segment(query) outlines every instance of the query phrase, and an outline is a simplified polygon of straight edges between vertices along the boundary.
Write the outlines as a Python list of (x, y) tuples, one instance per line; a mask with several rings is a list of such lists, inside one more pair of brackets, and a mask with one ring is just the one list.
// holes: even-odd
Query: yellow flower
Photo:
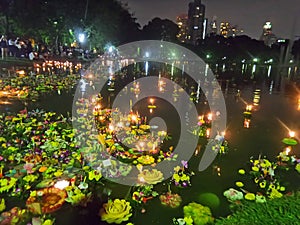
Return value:
[(245, 195), (245, 199), (248, 200), (252, 201), (256, 199), (256, 197), (254, 193), (248, 193)]
[(296, 169), (299, 174), (300, 172), (300, 163), (298, 163), (295, 168)]
[(156, 184), (162, 181), (163, 180), (163, 176), (162, 172), (156, 169), (152, 169), (154, 170), (144, 170), (139, 173), (138, 177), (139, 181), (144, 182), (142, 183), (152, 184)]
[(262, 181), (264, 182), (260, 182), (259, 184), (261, 188), (265, 188), (266, 186), (266, 181)]
[(239, 181), (235, 183), (237, 187), (243, 187), (245, 185), (241, 182)]
[(45, 220), (42, 224), (43, 225), (53, 225), (54, 224), (53, 221), (52, 221), (49, 219)]
[(5, 202), (5, 201), (2, 197), (0, 204), (0, 212), (4, 211), (6, 207)]
[(192, 225), (193, 224), (193, 220), (191, 216), (187, 216), (189, 217), (184, 217), (184, 220), (187, 225)]
[(99, 171), (95, 170), (91, 170), (93, 171), (89, 171), (89, 180), (91, 180), (95, 179), (96, 181), (100, 181), (99, 180), (102, 176), (102, 175)]
[(255, 166), (253, 166), (252, 169), (253, 171), (258, 172), (259, 170), (259, 168)]
[(174, 171), (176, 172), (180, 172), (178, 171), (182, 168), (180, 166), (176, 166), (175, 168), (174, 166)]
[(107, 203), (103, 204), (103, 208), (100, 210), (100, 214), (102, 221), (106, 221), (108, 223), (113, 223), (120, 224), (124, 221), (128, 221), (128, 219), (132, 216), (130, 203), (122, 199), (123, 200), (117, 199), (113, 200), (115, 201), (110, 201)]
[(54, 172), (54, 176), (59, 177), (63, 174), (63, 171), (61, 170), (57, 170), (59, 171)]
[(152, 164), (156, 161), (155, 160), (153, 156), (146, 155), (144, 156), (145, 155), (141, 156), (136, 160), (140, 163), (146, 165)]
[(285, 191), (285, 187), (283, 186), (282, 186), (278, 189), (281, 191)]
[(266, 167), (270, 167), (272, 165), (270, 161), (265, 159), (264, 162)]
[(190, 177), (185, 174), (183, 174), (181, 178), (181, 181), (186, 181), (190, 179)]
[(245, 174), (245, 170), (244, 169), (240, 169), (239, 168), (238, 173), (242, 175)]
[(269, 193), (269, 198), (272, 199), (277, 198), (281, 198), (283, 196), (282, 193), (281, 193), (277, 190), (274, 188), (272, 188), (271, 191), (270, 195)]
[(180, 180), (180, 176), (176, 173), (174, 174), (173, 175), (173, 179), (177, 182), (181, 181)]

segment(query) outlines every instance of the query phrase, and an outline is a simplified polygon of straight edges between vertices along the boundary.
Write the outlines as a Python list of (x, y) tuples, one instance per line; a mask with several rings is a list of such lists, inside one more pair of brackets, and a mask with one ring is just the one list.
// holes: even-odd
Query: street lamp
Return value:
[(78, 38), (80, 43), (83, 43), (85, 40), (85, 34), (83, 33), (79, 33)]

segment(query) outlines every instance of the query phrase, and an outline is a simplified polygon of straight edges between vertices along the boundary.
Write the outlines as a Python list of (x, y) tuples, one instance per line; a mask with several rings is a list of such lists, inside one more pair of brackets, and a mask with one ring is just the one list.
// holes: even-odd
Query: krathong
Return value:
[(176, 208), (179, 207), (182, 201), (182, 199), (180, 195), (171, 193), (172, 192), (167, 192), (166, 194), (162, 195), (159, 197), (162, 204), (168, 206), (172, 208)]
[(144, 169), (146, 170), (142, 170), (138, 175), (138, 181), (143, 184), (143, 183), (148, 184), (155, 184), (160, 183), (163, 179), (163, 173), (160, 171), (156, 169), (151, 169), (153, 170)]
[(211, 210), (207, 207), (200, 204), (198, 203), (192, 202), (187, 205), (183, 207), (184, 215), (184, 217), (191, 217), (194, 225), (200, 225), (213, 223), (214, 219), (212, 216)]
[(227, 190), (223, 193), (226, 198), (230, 201), (233, 202), (238, 201), (244, 199), (244, 195), (243, 192), (237, 190), (232, 188), (231, 188)]
[(103, 206), (101, 209), (99, 214), (100, 214), (102, 220), (107, 222), (108, 223), (113, 223), (120, 224), (125, 221), (128, 221), (131, 216), (132, 216), (131, 207), (130, 203), (123, 199), (117, 199), (113, 200), (109, 200), (107, 203), (103, 204)]
[(36, 214), (47, 213), (51, 213), (59, 209), (63, 204), (67, 195), (65, 191), (57, 188), (51, 187), (47, 188), (46, 188), (35, 191), (32, 192), (26, 202), (27, 207), (32, 213)]
[(132, 194), (132, 200), (140, 204), (143, 203), (147, 203), (147, 201), (152, 199), (157, 196), (158, 196), (158, 194), (157, 192), (153, 190), (153, 185), (141, 185), (136, 188)]

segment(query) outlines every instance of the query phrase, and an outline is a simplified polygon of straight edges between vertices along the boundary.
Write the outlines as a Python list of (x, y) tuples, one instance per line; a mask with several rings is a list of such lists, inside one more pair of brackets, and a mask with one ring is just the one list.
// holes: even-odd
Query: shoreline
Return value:
[(49, 60), (67, 61), (75, 63), (87, 63), (91, 61), (92, 60), (86, 60), (70, 58), (57, 57), (53, 57), (46, 60), (39, 59), (35, 60), (31, 60), (24, 58), (17, 58), (11, 57), (7, 57), (4, 59), (0, 59), (0, 68), (4, 68), (18, 66), (34, 66), (34, 64), (39, 63), (37, 64), (42, 63)]

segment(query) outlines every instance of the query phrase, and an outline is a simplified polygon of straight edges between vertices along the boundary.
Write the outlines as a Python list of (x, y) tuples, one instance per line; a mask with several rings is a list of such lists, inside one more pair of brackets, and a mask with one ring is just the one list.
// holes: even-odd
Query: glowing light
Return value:
[(295, 132), (293, 131), (289, 131), (289, 135), (291, 138), (295, 137)]
[(144, 177), (139, 177), (139, 181), (143, 183), (145, 182), (145, 181)]
[(207, 115), (207, 119), (211, 121), (212, 119), (212, 113), (210, 113)]
[(131, 117), (132, 121), (137, 121), (137, 116), (136, 115), (132, 115)]
[(289, 155), (289, 154), (291, 151), (291, 147), (289, 146), (290, 147), (286, 147), (285, 150), (285, 154), (288, 155)]
[(149, 100), (152, 105), (154, 104), (154, 99), (153, 98), (149, 98), (151, 99)]
[(251, 111), (252, 109), (252, 105), (247, 105), (246, 108), (247, 111)]
[(200, 115), (202, 116), (198, 116), (198, 120), (203, 120), (204, 119), (204, 115)]
[(209, 138), (210, 136), (210, 129), (209, 127), (206, 131), (206, 137)]
[(25, 71), (23, 70), (17, 70), (16, 73), (20, 76), (24, 76), (25, 75)]
[(250, 126), (250, 121), (252, 120), (248, 119), (245, 119), (244, 122), (244, 128), (249, 128)]
[(221, 168), (219, 167), (217, 167), (217, 175), (220, 176), (221, 176)]
[(54, 187), (59, 189), (62, 190), (69, 186), (70, 182), (67, 180), (60, 180), (56, 182), (54, 186)]
[(80, 43), (83, 43), (85, 40), (85, 34), (81, 33), (80, 33), (78, 37)]
[(114, 126), (111, 124), (109, 124), (109, 129), (110, 133), (114, 131)]

